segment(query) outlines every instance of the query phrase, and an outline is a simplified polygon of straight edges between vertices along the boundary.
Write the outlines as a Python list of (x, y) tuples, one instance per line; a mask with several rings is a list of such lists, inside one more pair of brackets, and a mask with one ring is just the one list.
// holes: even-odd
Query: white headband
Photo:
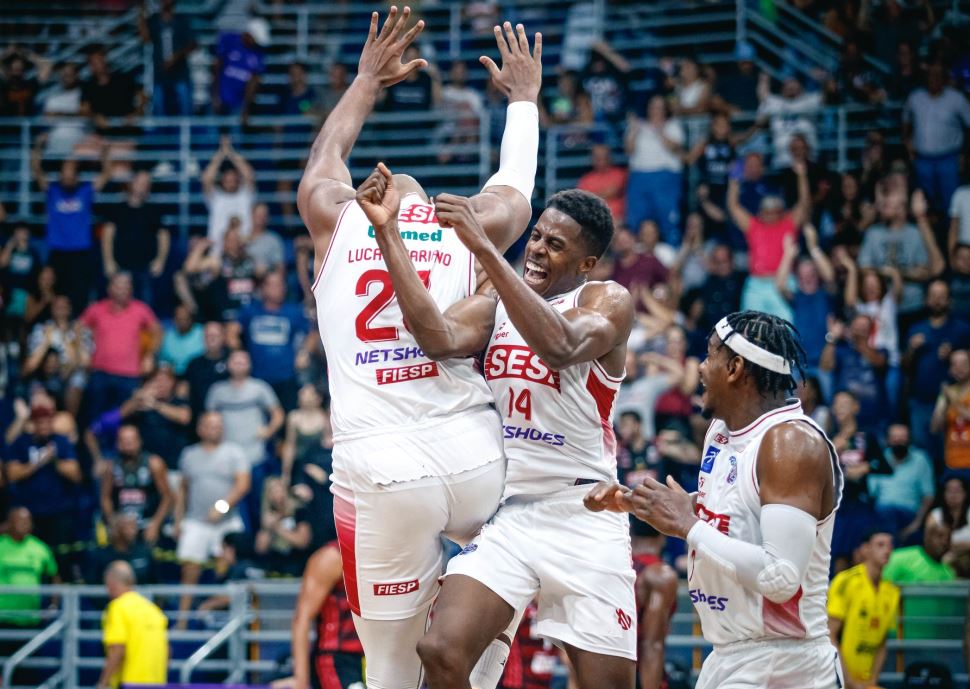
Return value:
[[(768, 370), (781, 374), (791, 375), (791, 368), (789, 362), (782, 357), (768, 351), (746, 339), (743, 335), (732, 328), (725, 316), (715, 325), (715, 331), (721, 341), (743, 358)], [(730, 336), (732, 338), (730, 342), (727, 341)]]

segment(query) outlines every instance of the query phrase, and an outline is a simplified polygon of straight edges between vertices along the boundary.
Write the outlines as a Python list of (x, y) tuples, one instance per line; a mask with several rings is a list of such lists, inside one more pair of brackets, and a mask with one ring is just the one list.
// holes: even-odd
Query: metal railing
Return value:
[[(188, 631), (169, 628), (169, 647), (180, 649), (169, 660), (170, 677), (186, 684), (202, 672), (207, 680), (230, 683), (264, 681), (278, 666), (275, 658), (289, 650), (292, 613), (299, 586), (296, 580), (236, 583), (220, 586), (148, 586), (139, 588), (140, 593), (160, 604), (173, 620), (177, 617), (174, 608), (177, 597), (186, 592), (198, 597), (228, 596), (228, 611), (206, 622), (204, 613), (193, 613), (194, 624), (205, 629)], [(46, 617), (46, 627), (19, 632), (3, 631), (3, 639), (20, 638), (27, 643), (16, 653), (0, 660), (4, 688), (12, 689), (17, 671), (28, 670), (42, 673), (34, 686), (64, 689), (82, 689), (93, 685), (104, 662), (101, 641), (101, 612), (108, 600), (102, 586), (47, 586), (38, 588), (0, 587), (0, 595), (23, 594), (58, 598), (58, 609)], [(888, 640), (890, 660), (881, 678), (884, 682), (900, 680), (903, 667), (914, 659), (930, 658), (950, 666), (959, 682), (966, 680), (959, 662), (964, 618), (961, 613), (970, 590), (966, 581), (945, 585), (919, 585), (903, 587), (904, 614), (900, 618), (901, 638)], [(682, 582), (677, 609), (666, 643), (670, 657), (692, 658), (695, 673), (702, 655), (711, 646), (699, 635), (696, 616), (690, 604), (686, 586)], [(920, 597), (953, 601), (953, 615), (933, 617), (938, 639), (906, 639), (906, 625), (927, 620), (905, 615), (905, 602)], [(222, 657), (216, 657), (222, 647), (226, 649)]]

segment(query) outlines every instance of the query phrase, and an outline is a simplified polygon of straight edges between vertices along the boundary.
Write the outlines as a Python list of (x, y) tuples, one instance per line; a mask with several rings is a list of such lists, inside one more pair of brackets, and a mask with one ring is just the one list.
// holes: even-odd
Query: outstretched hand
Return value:
[(392, 173), (383, 162), (379, 162), (377, 166), (358, 188), (356, 194), (356, 200), (375, 229), (380, 230), (386, 227), (396, 219), (399, 213), (401, 200), (399, 192), (394, 185)]
[(453, 228), (461, 242), (473, 253), (491, 244), (473, 209), (471, 201), (468, 197), (449, 194), (440, 194), (435, 197), (435, 212), (440, 226), (444, 228)]
[(401, 63), (401, 57), (406, 49), (422, 31), (425, 25), (424, 20), (419, 20), (408, 32), (404, 32), (411, 11), (410, 7), (405, 6), (399, 16), (397, 6), (391, 6), (387, 19), (378, 33), (379, 14), (373, 11), (367, 39), (363, 48), (358, 65), (358, 77), (375, 78), (383, 89), (402, 81), (415, 71), (427, 67), (428, 63), (423, 59), (415, 59), (405, 63)]
[(541, 54), (542, 50), (542, 34), (537, 32), (534, 37), (534, 49), (531, 55), (528, 39), (522, 24), (517, 25), (514, 32), (510, 22), (505, 22), (502, 27), (497, 26), (493, 29), (501, 58), (502, 64), (501, 70), (492, 59), (483, 55), (478, 59), (486, 68), (496, 86), (508, 97), (510, 102), (523, 100), (533, 102), (537, 100), (542, 82)]
[(627, 487), (615, 482), (599, 482), (584, 498), (584, 506), (589, 510), (595, 512), (607, 511), (612, 512), (632, 512), (632, 505), (630, 499), (633, 492)]

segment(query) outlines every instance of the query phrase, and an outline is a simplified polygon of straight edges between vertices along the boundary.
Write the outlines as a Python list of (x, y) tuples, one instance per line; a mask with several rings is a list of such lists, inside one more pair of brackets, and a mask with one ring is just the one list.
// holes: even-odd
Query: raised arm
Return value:
[(310, 632), (313, 620), (319, 612), (324, 602), (340, 580), (342, 573), (342, 562), (339, 549), (331, 546), (325, 546), (313, 554), (307, 563), (296, 603), (291, 629), (291, 653), (293, 668), (293, 689), (310, 689)]
[[(558, 312), (518, 276), (495, 245), (490, 242), (474, 215), (469, 200), (463, 197), (442, 194), (436, 197), (437, 212), (440, 224), (454, 228), (462, 242), (474, 253), (506, 307), (509, 317), (531, 348), (547, 365), (557, 370), (579, 363), (600, 359), (625, 345), (634, 320), (633, 298), (626, 289), (615, 283), (596, 283), (583, 290), (577, 306), (564, 313)], [(548, 245), (548, 251), (563, 250), (559, 246)], [(538, 241), (544, 241), (537, 227)]]
[(416, 59), (405, 64), (400, 61), (404, 51), (423, 29), (425, 23), (421, 20), (405, 33), (410, 8), (406, 6), (399, 17), (397, 6), (391, 6), (387, 20), (378, 33), (378, 12), (372, 13), (368, 35), (359, 60), (357, 75), (326, 120), (311, 149), (306, 167), (298, 189), (297, 201), (301, 216), (313, 239), (319, 264), (325, 254), (343, 204), (353, 199), (355, 194), (346, 161), (366, 119), (374, 109), (380, 90), (402, 81), (413, 72), (426, 66), (426, 60)]
[(382, 162), (357, 190), (357, 201), (375, 229), (375, 237), (391, 277), (397, 299), (409, 329), (426, 355), (433, 360), (472, 355), (484, 349), (488, 342), (494, 322), (495, 299), (485, 294), (476, 294), (454, 304), (442, 313), (428, 292), (427, 276), (422, 277), (416, 271), (410, 259), (409, 253), (399, 233), (397, 221), (400, 203), (400, 195), (394, 184), (392, 173)]
[(814, 225), (810, 221), (803, 226), (803, 231), (808, 249), (809, 255), (814, 263), (823, 282), (829, 291), (834, 290), (836, 277), (834, 268), (830, 260), (823, 250), (820, 248), (818, 232)]
[(783, 238), (783, 255), (775, 275), (775, 285), (780, 294), (787, 300), (791, 300), (793, 296), (789, 284), (793, 266), (798, 254), (798, 247), (796, 238), (792, 235), (788, 235)]
[(202, 173), (201, 178), (203, 193), (207, 196), (214, 192), (216, 178), (220, 168), (227, 156), (231, 145), (228, 135), (223, 135), (220, 139), (220, 146), (218, 150)]
[(859, 282), (858, 268), (855, 262), (847, 251), (840, 251), (838, 259), (841, 264), (846, 270), (846, 277), (843, 297), (846, 308), (852, 308), (856, 306), (858, 302)]
[(792, 219), (796, 227), (800, 227), (808, 220), (811, 210), (811, 199), (806, 164), (800, 161), (793, 164), (792, 168), (796, 175), (798, 196), (796, 204), (792, 212)]
[(226, 156), (229, 161), (239, 173), (243, 185), (250, 189), (254, 189), (255, 185), (255, 176), (253, 168), (245, 158), (230, 144)]
[(727, 198), (727, 204), (729, 213), (733, 221), (743, 233), (747, 233), (752, 219), (747, 210), (742, 207), (739, 201), (740, 189), (740, 184), (738, 180), (732, 178), (729, 182)]
[(935, 238), (928, 216), (928, 203), (922, 190), (918, 190), (913, 193), (911, 204), (911, 208), (915, 221), (928, 256), (928, 261), (926, 265), (907, 270), (905, 277), (912, 280), (927, 281), (940, 275), (945, 270), (945, 261)]

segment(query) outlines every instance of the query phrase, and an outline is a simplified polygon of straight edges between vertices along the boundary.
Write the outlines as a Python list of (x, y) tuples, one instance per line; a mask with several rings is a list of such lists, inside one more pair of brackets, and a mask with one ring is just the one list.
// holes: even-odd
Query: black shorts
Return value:
[(335, 653), (324, 652), (315, 654), (313, 660), (313, 686), (317, 689), (350, 689), (357, 683), (361, 689), (364, 684), (364, 676), (363, 655), (351, 653)]

